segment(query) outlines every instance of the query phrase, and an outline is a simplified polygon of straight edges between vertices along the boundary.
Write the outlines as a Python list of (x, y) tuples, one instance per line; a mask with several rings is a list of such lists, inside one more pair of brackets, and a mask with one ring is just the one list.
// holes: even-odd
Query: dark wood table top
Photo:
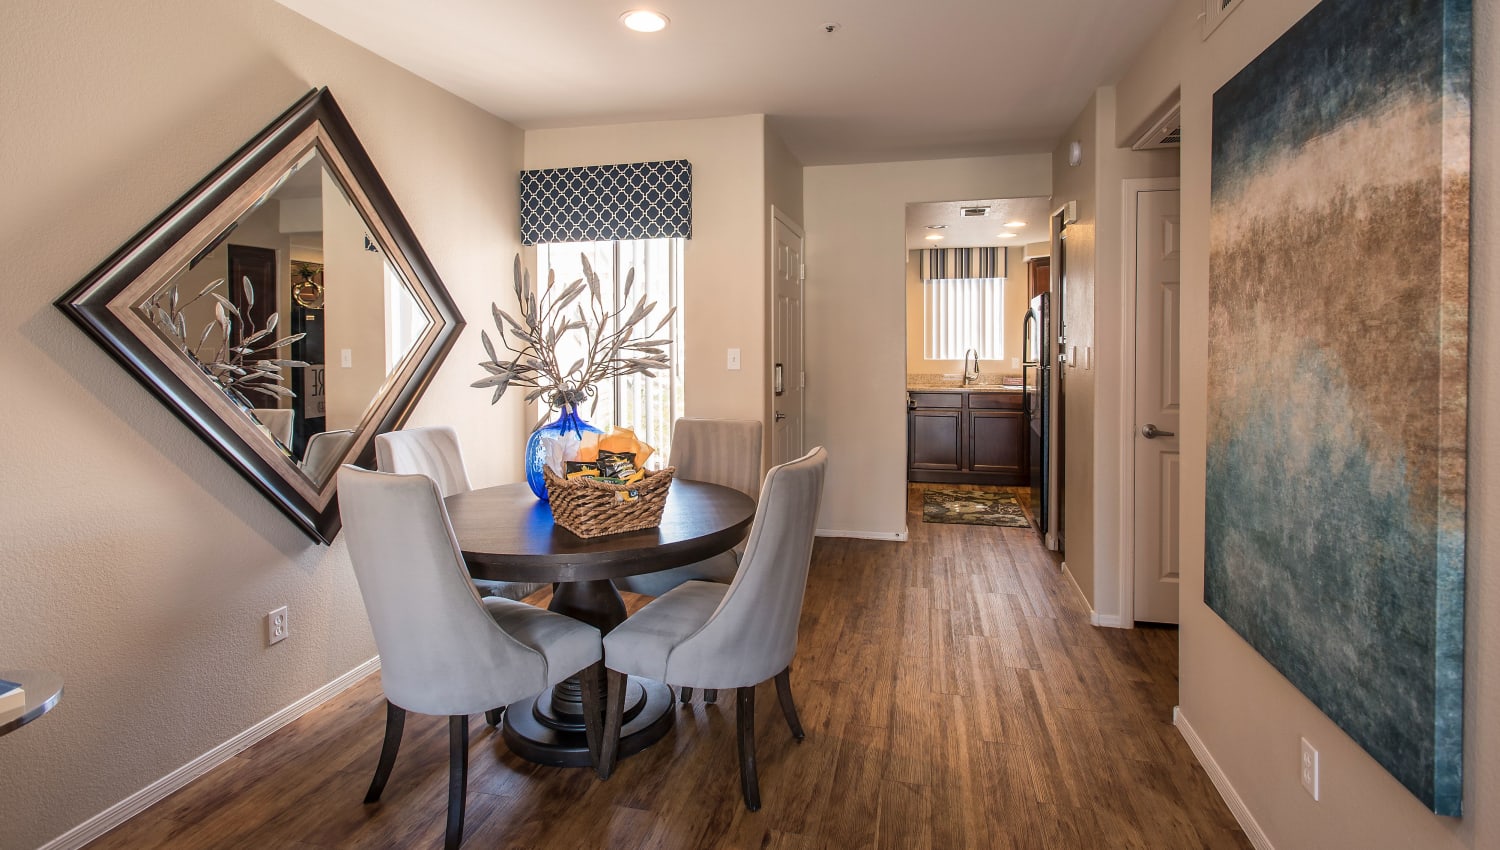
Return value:
[(659, 528), (584, 539), (554, 524), (549, 503), (537, 500), (525, 483), (502, 485), (453, 495), (444, 500), (454, 531), (472, 575), (481, 579), (530, 582), (577, 582), (622, 577), (691, 564), (728, 550), (745, 537), (754, 515), (755, 501), (730, 487), (676, 478), (671, 485)]

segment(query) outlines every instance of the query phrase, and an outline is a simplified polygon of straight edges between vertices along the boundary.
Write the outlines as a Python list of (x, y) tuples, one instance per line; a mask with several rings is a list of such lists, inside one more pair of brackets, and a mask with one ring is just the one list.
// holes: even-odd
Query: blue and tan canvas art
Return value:
[(1467, 359), (1471, 4), (1469, 0), (1325, 0), (1215, 94), (1213, 106), (1205, 602), (1409, 790), (1439, 814), (1459, 815), (1461, 794)]

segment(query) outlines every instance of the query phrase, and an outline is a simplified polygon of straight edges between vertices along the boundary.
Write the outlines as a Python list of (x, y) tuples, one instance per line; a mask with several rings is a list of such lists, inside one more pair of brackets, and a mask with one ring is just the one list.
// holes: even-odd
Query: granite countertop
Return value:
[(964, 387), (961, 375), (931, 374), (918, 374), (908, 373), (907, 378), (907, 390), (913, 392), (1001, 392), (1020, 393), (1024, 391), (1024, 386), (1003, 384), (1004, 376), (996, 374), (981, 374), (977, 380)]

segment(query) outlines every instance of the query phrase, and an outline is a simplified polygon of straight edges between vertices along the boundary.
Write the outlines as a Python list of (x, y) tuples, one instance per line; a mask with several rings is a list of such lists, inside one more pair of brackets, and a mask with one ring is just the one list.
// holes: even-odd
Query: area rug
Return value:
[(924, 491), (923, 521), (930, 523), (960, 524), (1013, 527), (1030, 527), (1028, 522), (1015, 496), (1005, 493), (974, 490), (930, 489)]

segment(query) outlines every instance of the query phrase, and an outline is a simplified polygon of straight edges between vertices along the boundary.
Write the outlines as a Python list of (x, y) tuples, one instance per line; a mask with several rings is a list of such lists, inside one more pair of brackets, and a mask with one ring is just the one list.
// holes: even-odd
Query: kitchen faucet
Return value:
[[(967, 387), (972, 380), (976, 381), (980, 378), (979, 361), (979, 356), (976, 349), (971, 348), (965, 351), (962, 385)], [(970, 358), (972, 354), (973, 362), (973, 370), (971, 374), (969, 367)]]

